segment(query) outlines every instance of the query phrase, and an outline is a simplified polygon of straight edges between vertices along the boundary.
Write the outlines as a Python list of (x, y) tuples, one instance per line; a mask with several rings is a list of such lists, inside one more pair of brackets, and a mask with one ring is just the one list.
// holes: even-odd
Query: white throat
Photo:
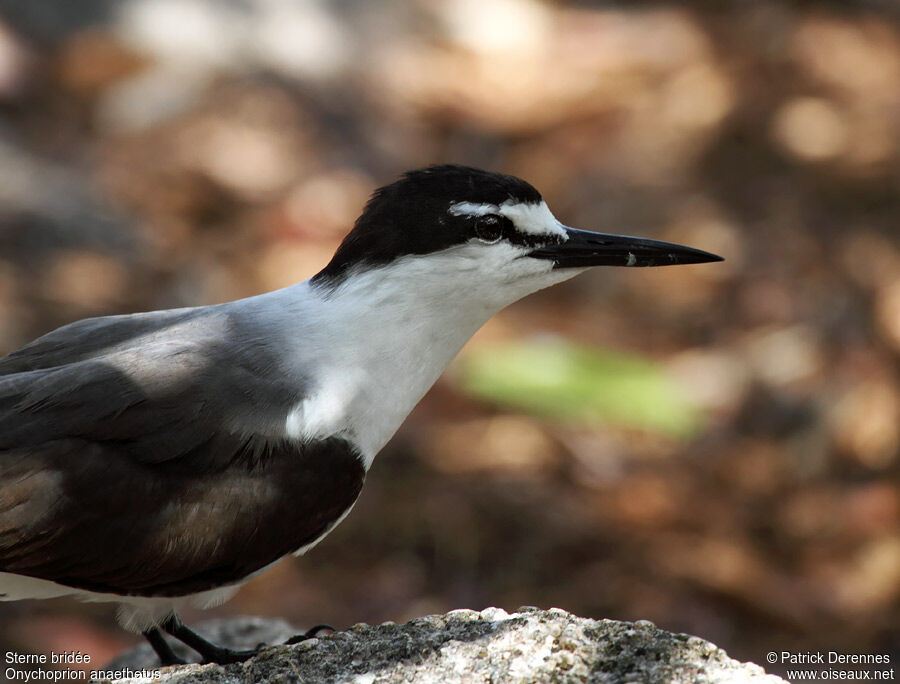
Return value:
[(271, 295), (285, 298), (284, 307), (291, 310), (285, 343), (296, 350), (298, 376), (307, 378), (311, 386), (307, 397), (292, 408), (284, 425), (288, 437), (306, 440), (339, 435), (350, 439), (362, 452), (367, 467), (466, 342), (495, 312), (531, 292), (568, 278), (576, 273), (553, 271), (550, 263), (529, 259), (514, 259), (517, 248), (505, 244), (486, 246), (472, 243), (427, 256), (402, 258), (387, 266), (352, 273), (332, 292), (306, 282)]

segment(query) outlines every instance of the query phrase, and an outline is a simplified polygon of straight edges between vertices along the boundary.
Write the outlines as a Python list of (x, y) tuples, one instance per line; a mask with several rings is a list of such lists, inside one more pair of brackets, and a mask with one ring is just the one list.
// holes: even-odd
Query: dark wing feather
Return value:
[(51, 442), (34, 449), (6, 451), (2, 460), (3, 482), (0, 492), (0, 570), (36, 577), (87, 590), (125, 595), (180, 596), (234, 583), (322, 535), (357, 498), (364, 479), (363, 467), (351, 444), (334, 438), (300, 447), (283, 443), (270, 445), (256, 467), (227, 468), (204, 477), (166, 465), (149, 467), (125, 458), (105, 445), (74, 439)]
[(240, 314), (217, 307), (83, 321), (50, 333), (0, 362), (0, 570), (42, 578), (81, 588), (121, 594), (182, 595), (234, 582), (321, 535), (357, 497), (365, 473), (353, 445), (337, 438), (302, 445), (277, 438), (289, 408), (302, 397), (302, 386), (279, 366), (278, 356)]

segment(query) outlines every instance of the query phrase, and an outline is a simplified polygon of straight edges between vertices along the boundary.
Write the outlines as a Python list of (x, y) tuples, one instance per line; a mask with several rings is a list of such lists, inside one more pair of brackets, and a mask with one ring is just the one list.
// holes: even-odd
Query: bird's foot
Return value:
[[(173, 614), (159, 626), (173, 637), (178, 639), (201, 655), (203, 664), (210, 663), (227, 664), (245, 661), (257, 654), (265, 644), (259, 644), (256, 648), (244, 650), (230, 649), (214, 644), (187, 627), (177, 615)], [(160, 656), (162, 662), (168, 656), (158, 649), (151, 639), (151, 644)], [(163, 639), (158, 629), (150, 631), (156, 631), (161, 641)], [(181, 659), (177, 662), (186, 662)], [(174, 653), (170, 654), (177, 658)]]
[[(231, 649), (214, 644), (187, 627), (175, 613), (159, 626), (143, 633), (158, 655), (163, 666), (188, 663), (177, 655), (163, 636), (160, 628), (201, 655), (203, 663), (231, 664), (245, 661), (256, 655), (267, 644), (261, 643), (252, 649), (242, 650)], [(331, 625), (319, 624), (300, 634), (296, 635), (284, 643), (289, 645), (298, 643), (315, 637), (320, 632), (324, 630), (336, 631)]]
[(291, 645), (299, 643), (312, 638), (316, 637), (319, 632), (325, 630), (330, 630), (333, 632), (337, 631), (335, 628), (327, 624), (318, 624), (303, 633), (293, 636), (284, 643), (287, 645)]

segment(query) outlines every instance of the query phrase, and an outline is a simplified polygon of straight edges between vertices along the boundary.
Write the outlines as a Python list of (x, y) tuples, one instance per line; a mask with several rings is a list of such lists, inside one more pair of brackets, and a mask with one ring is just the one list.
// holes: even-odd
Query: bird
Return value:
[[(574, 229), (559, 223), (536, 188), (517, 177), (451, 163), (410, 171), (375, 191), (328, 263), (313, 277), (285, 288), (226, 303), (83, 319), (60, 327), (0, 359), (0, 601), (65, 597), (118, 603), (118, 619), (123, 628), (144, 634), (164, 665), (182, 662), (163, 634), (183, 642), (207, 662), (229, 663), (249, 659), (257, 650), (233, 650), (208, 641), (182, 623), (178, 613), (186, 603), (206, 607), (225, 602), (247, 581), (286, 557), (307, 553), (351, 513), (374, 458), (472, 335), (495, 313), (525, 296), (598, 266), (646, 267), (722, 261), (716, 254), (668, 242)], [(309, 637), (325, 626), (318, 626), (290, 641)]]

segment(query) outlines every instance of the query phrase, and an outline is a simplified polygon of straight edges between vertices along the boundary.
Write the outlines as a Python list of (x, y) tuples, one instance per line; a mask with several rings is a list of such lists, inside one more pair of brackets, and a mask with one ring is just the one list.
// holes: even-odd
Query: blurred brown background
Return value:
[[(539, 188), (558, 217), (571, 226), (679, 241), (725, 255), (725, 264), (665, 269), (600, 269), (515, 305), (485, 326), (376, 461), (359, 504), (344, 524), (306, 558), (288, 561), (255, 580), (220, 610), (184, 612), (189, 623), (210, 615), (251, 614), (284, 616), (298, 624), (396, 621), (461, 607), (559, 606), (585, 616), (652, 620), (662, 627), (710, 638), (736, 657), (762, 662), (768, 650), (824, 650), (900, 654), (900, 3), (890, 2), (539, 2), (535, 0), (318, 1), (308, 0), (0, 0), (0, 354), (68, 321), (87, 316), (217, 302), (291, 284), (322, 267), (373, 189), (409, 168), (450, 160), (521, 175)], [(514, 341), (553, 336), (641, 359), (676, 388), (673, 400), (699, 417), (692, 430), (672, 432), (617, 419), (569, 422), (474, 396), (461, 380), (465, 360)], [(137, 639), (116, 629), (111, 606), (55, 601), (0, 605), (0, 650), (89, 650), (98, 664)]]

